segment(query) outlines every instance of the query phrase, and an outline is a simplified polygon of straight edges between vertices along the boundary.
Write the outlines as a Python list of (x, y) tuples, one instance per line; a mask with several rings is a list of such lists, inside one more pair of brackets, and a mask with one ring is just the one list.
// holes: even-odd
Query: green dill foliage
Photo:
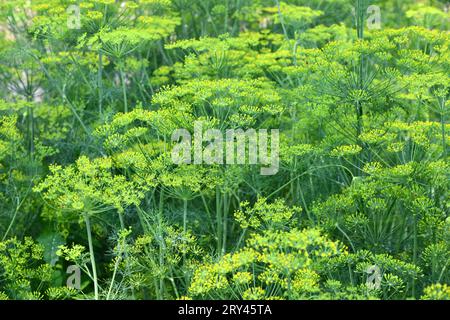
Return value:
[(125, 207), (139, 202), (140, 194), (133, 184), (133, 182), (127, 181), (125, 177), (111, 174), (112, 161), (108, 158), (101, 158), (90, 161), (87, 157), (83, 156), (77, 160), (75, 165), (64, 168), (55, 165), (50, 168), (51, 175), (34, 189), (38, 192), (44, 191), (44, 198), (53, 203), (56, 207), (62, 211), (92, 213), (100, 213), (109, 209), (115, 209), (119, 212), (123, 212)]
[[(17, 0), (0, 2), (0, 299), (254, 299), (338, 299), (411, 299), (450, 300), (450, 175), (449, 148), (450, 46), (448, 1), (382, 0), (373, 5), (365, 0), (133, 0), (124, 2), (111, 0)], [(262, 164), (174, 163), (172, 151), (181, 144), (172, 138), (178, 128), (194, 137), (200, 122), (204, 135), (214, 129), (225, 137), (228, 130), (279, 130), (279, 169), (277, 175), (261, 176)], [(185, 140), (191, 159), (210, 151), (217, 141), (204, 141), (200, 144)], [(73, 279), (80, 287), (68, 286)]]
[(3, 299), (11, 299), (15, 300), (20, 299), (29, 300), (50, 299), (57, 298), (62, 299), (72, 297), (77, 293), (67, 288), (52, 287), (52, 275), (55, 270), (48, 264), (44, 262), (44, 247), (36, 243), (29, 237), (25, 237), (24, 241), (20, 241), (15, 238), (0, 242), (0, 272), (1, 276), (0, 285), (0, 297)]
[[(242, 227), (246, 229), (250, 226), (263, 231), (251, 232), (244, 247), (237, 252), (224, 255), (218, 262), (204, 265), (195, 272), (189, 291), (190, 295), (194, 297), (229, 299), (318, 299), (326, 290), (321, 287), (321, 278), (318, 272), (325, 260), (348, 253), (341, 243), (331, 241), (325, 237), (316, 229), (306, 229), (300, 230), (294, 227), (288, 227), (290, 221), (298, 209), (286, 207), (281, 200), (268, 205), (263, 198), (257, 202), (253, 208), (237, 212), (236, 216)], [(249, 221), (245, 219), (244, 215), (250, 215)], [(248, 207), (245, 202), (242, 207)], [(261, 219), (266, 226), (262, 226)]]

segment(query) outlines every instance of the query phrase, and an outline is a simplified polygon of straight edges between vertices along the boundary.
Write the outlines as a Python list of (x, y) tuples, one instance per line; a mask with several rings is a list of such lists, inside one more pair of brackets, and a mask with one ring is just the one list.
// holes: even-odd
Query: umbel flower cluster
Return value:
[[(366, 0), (134, 0), (123, 2), (111, 0), (4, 0), (0, 2), (0, 299), (341, 299), (450, 299), (450, 100), (450, 13), (448, 1), (380, 0), (375, 8)], [(213, 130), (225, 137), (227, 131), (277, 132), (276, 170), (267, 176), (260, 173), (269, 163), (173, 161), (174, 133), (181, 129), (190, 137), (199, 129), (204, 133)], [(195, 151), (211, 150), (211, 142), (202, 141), (185, 149), (187, 158), (196, 159)], [(275, 151), (268, 140), (267, 152)]]

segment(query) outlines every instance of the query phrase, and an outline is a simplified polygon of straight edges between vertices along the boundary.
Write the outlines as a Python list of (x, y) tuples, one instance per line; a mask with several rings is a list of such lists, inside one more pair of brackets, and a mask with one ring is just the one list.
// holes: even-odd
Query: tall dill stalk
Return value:
[(443, 153), (443, 157), (446, 158), (447, 156), (447, 149), (446, 124), (447, 124), (445, 116), (446, 111), (445, 109), (446, 103), (445, 98), (439, 99), (439, 105), (440, 117), (441, 131), (442, 141)]
[(221, 256), (225, 254), (226, 250), (227, 243), (228, 223), (228, 222), (229, 200), (227, 195), (225, 192), (223, 195), (223, 222), (222, 241), (222, 251)]
[[(357, 34), (358, 40), (361, 41), (364, 39), (364, 26), (366, 18), (367, 0), (357, 0), (356, 3), (355, 15)], [(355, 109), (357, 121), (356, 136), (356, 140), (359, 145), (364, 149), (364, 143), (360, 142), (360, 137), (363, 131), (363, 118), (364, 114), (363, 103), (359, 100), (355, 102)], [(359, 59), (359, 63), (357, 67), (357, 88), (362, 91), (364, 88), (364, 56), (361, 52)], [(362, 160), (359, 156), (358, 165), (358, 175), (361, 175), (362, 171)]]
[(98, 283), (96, 265), (93, 246), (92, 236), (90, 219), (87, 213), (84, 217), (85, 219), (86, 229), (87, 233), (89, 249), (91, 265), (92, 269), (92, 273), (94, 284), (94, 290), (95, 300), (99, 300)]
[(98, 73), (97, 77), (98, 93), (98, 102), (99, 114), (102, 114), (103, 94), (103, 85), (102, 81), (103, 73), (103, 67), (102, 62), (103, 56), (101, 51), (99, 49), (98, 58)]
[[(188, 203), (187, 199), (183, 199), (183, 234), (184, 240), (183, 238), (184, 243), (186, 243), (187, 235), (187, 211)], [(185, 264), (186, 260), (186, 254), (184, 250), (183, 255), (183, 264)]]
[[(358, 40), (364, 40), (364, 25), (366, 16), (367, 4), (367, 0), (356, 0), (356, 12), (355, 10), (356, 17), (356, 22), (357, 34)], [(358, 100), (355, 105), (356, 114), (357, 118), (357, 139), (359, 142), (359, 137), (363, 130), (363, 118), (364, 112), (362, 103)], [(363, 90), (364, 86), (364, 56), (362, 53), (359, 58), (359, 62), (357, 75), (358, 87), (359, 90)]]
[(220, 257), (222, 254), (222, 243), (223, 237), (222, 233), (223, 229), (223, 224), (221, 210), (221, 199), (219, 187), (216, 187), (216, 218), (217, 228), (216, 232), (217, 242), (217, 251)]
[(283, 32), (286, 41), (289, 41), (289, 36), (286, 27), (284, 23), (284, 19), (281, 10), (281, 4), (279, 0), (275, 0), (278, 12), (278, 15)]
[(128, 111), (128, 107), (127, 98), (125, 73), (124, 72), (122, 63), (121, 61), (119, 68), (120, 79), (121, 83), (123, 99), (124, 107), (124, 113), (127, 113)]
[[(165, 259), (163, 230), (162, 222), (163, 224), (164, 204), (165, 195), (164, 192), (164, 188), (161, 188), (159, 198), (159, 202), (158, 217), (157, 216), (158, 221), (157, 232), (159, 239), (161, 242), (159, 246), (159, 265), (161, 269), (164, 267)], [(159, 283), (156, 284), (156, 293), (157, 299), (162, 299), (164, 290), (164, 279), (163, 275), (159, 275)]]

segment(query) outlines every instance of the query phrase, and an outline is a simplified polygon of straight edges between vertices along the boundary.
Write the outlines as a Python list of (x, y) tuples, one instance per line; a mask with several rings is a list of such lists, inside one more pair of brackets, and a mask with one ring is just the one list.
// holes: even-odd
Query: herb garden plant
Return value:
[[(249, 299), (253, 300), (450, 299), (450, 33), (450, 7), (448, 1), (382, 0), (372, 3), (367, 0), (129, 0), (0, 0), (0, 299), (146, 299)], [(278, 171), (263, 175), (267, 161), (204, 161), (210, 158), (251, 156), (253, 149), (277, 157)], [(228, 150), (228, 131), (244, 132), (244, 148)], [(181, 130), (195, 140), (197, 124), (202, 123), (200, 144), (173, 134)], [(174, 150), (186, 152), (188, 161), (174, 162)]]

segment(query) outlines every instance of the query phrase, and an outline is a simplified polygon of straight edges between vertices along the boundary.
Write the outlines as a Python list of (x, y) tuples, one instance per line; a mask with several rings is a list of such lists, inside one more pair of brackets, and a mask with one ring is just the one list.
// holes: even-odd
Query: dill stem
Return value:
[(188, 203), (186, 199), (183, 199), (183, 232), (184, 236), (186, 236), (187, 228), (187, 207)]
[(92, 236), (90, 219), (87, 213), (84, 215), (87, 233), (89, 248), (91, 265), (93, 274), (94, 286), (94, 290), (95, 300), (99, 300), (98, 285), (98, 281), (97, 274), (96, 265), (93, 246)]
[(222, 240), (222, 247), (221, 256), (223, 256), (225, 254), (226, 250), (228, 226), (228, 205), (227, 207), (228, 198), (226, 193), (224, 193), (223, 198), (223, 208), (224, 212), (223, 213), (223, 221)]
[[(417, 244), (418, 246), (417, 239), (417, 227), (416, 223), (417, 221), (416, 216), (417, 215), (413, 214), (413, 264), (416, 265), (417, 265)], [(415, 297), (415, 286), (416, 284), (415, 277), (413, 274), (412, 285), (412, 297), (416, 298)]]
[(119, 243), (119, 254), (116, 258), (116, 260), (114, 266), (114, 270), (110, 285), (106, 299), (107, 300), (109, 300), (112, 290), (115, 279), (117, 272), (120, 260), (121, 254), (120, 247), (121, 247)]
[[(187, 209), (188, 203), (186, 199), (183, 199), (183, 240), (184, 244), (186, 244), (187, 230)], [(186, 258), (186, 248), (184, 248), (183, 253), (183, 264), (185, 264)]]
[(34, 148), (35, 150), (34, 141), (35, 136), (34, 127), (34, 114), (33, 109), (32, 107), (28, 107), (29, 122), (28, 123), (29, 127), (30, 151), (30, 156), (33, 161), (34, 157)]
[(124, 219), (123, 218), (122, 213), (118, 213), (120, 223), (121, 229), (121, 230), (125, 229)]
[(446, 127), (445, 116), (445, 102), (443, 99), (441, 103), (441, 101), (439, 102), (441, 111), (440, 116), (441, 116), (440, 119), (441, 129), (443, 153), (444, 159), (447, 155), (446, 130), (445, 125)]
[(98, 93), (98, 103), (99, 113), (102, 114), (103, 94), (103, 87), (102, 76), (103, 72), (102, 57), (102, 53), (103, 52), (99, 51), (98, 56), (98, 73), (97, 77)]
[(119, 70), (121, 81), (122, 91), (124, 107), (124, 113), (127, 113), (128, 111), (127, 95), (126, 90), (125, 76), (122, 65), (120, 65)]
[(219, 255), (219, 258), (222, 254), (221, 250), (222, 248), (222, 224), (221, 205), (220, 192), (219, 187), (216, 187), (216, 218), (217, 228), (216, 232), (217, 242), (217, 251)]
[[(159, 247), (159, 264), (162, 269), (165, 261), (164, 256), (165, 252), (164, 251), (164, 241), (162, 229), (164, 206), (164, 190), (165, 189), (161, 188), (160, 193), (159, 205), (158, 216), (158, 232), (157, 236), (158, 236), (160, 242)], [(157, 286), (157, 295), (158, 299), (162, 299), (164, 290), (164, 280), (163, 275), (160, 275), (159, 280), (159, 289)]]

